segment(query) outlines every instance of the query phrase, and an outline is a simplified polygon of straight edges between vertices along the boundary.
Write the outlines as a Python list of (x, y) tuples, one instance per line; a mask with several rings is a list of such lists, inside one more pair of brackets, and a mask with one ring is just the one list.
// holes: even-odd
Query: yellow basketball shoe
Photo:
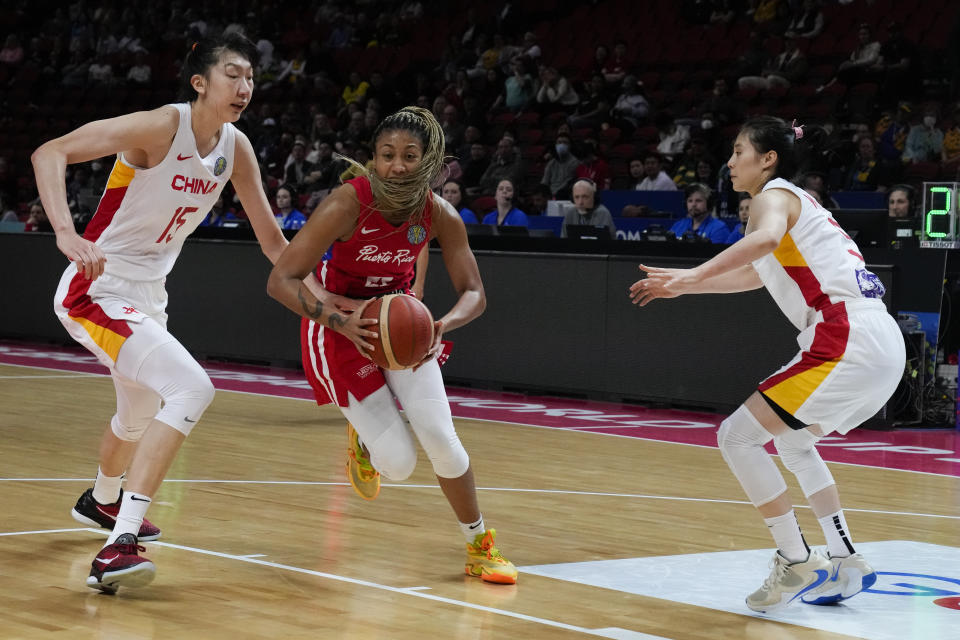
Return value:
[(346, 472), (352, 486), (358, 495), (365, 500), (374, 500), (380, 492), (380, 474), (373, 466), (370, 460), (368, 451), (362, 444), (356, 431), (348, 421), (347, 427), (348, 445), (348, 454), (346, 462)]
[(515, 584), (518, 576), (517, 568), (511, 562), (502, 556), (498, 548), (494, 546), (496, 532), (493, 528), (475, 536), (474, 543), (466, 543), (467, 557), (465, 571), (467, 575), (480, 578), (486, 582), (504, 584)]

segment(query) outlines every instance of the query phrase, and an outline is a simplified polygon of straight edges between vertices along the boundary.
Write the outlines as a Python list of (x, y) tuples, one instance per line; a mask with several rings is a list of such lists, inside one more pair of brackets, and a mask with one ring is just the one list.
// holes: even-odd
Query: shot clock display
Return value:
[(924, 182), (923, 188), (921, 240), (920, 245), (924, 248), (960, 248), (960, 242), (957, 217), (958, 197), (960, 193), (960, 183), (952, 182)]

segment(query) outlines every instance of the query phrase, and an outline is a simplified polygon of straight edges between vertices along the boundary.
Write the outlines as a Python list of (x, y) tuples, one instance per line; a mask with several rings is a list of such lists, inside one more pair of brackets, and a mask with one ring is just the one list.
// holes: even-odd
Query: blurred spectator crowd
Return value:
[[(888, 191), (894, 184), (960, 177), (960, 5), (949, 0), (928, 0), (919, 4), (885, 0), (522, 0), (501, 2), (337, 0), (147, 2), (143, 0), (61, 3), (13, 0), (0, 15), (0, 216), (35, 220), (36, 192), (29, 155), (40, 143), (90, 121), (176, 101), (179, 66), (191, 43), (206, 33), (239, 29), (257, 44), (260, 54), (253, 102), (238, 124), (254, 143), (268, 196), (285, 228), (297, 228), (340, 179), (344, 154), (363, 163), (371, 159), (371, 134), (381, 118), (409, 103), (432, 109), (447, 136), (448, 174), (435, 185), (478, 221), (495, 212), (543, 215), (550, 200), (574, 201), (574, 184), (585, 177), (589, 199), (604, 189), (683, 190), (696, 183), (710, 186), (715, 216), (737, 218), (740, 195), (732, 192), (724, 163), (742, 120), (761, 113), (824, 126), (830, 135), (802, 183), (828, 206), (834, 191)], [(113, 161), (112, 157), (69, 167), (68, 196), (76, 220), (82, 223), (94, 213)], [(229, 188), (208, 223), (245, 219)], [(508, 182), (513, 197), (502, 200), (503, 181)], [(644, 214), (640, 211), (613, 211), (613, 216)]]

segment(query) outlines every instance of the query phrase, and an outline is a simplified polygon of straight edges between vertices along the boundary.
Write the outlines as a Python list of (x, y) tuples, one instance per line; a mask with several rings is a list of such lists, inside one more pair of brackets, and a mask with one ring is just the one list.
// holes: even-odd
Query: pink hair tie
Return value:
[(803, 136), (803, 131), (802, 126), (796, 126), (796, 119), (794, 119), (791, 125), (791, 127), (795, 133), (795, 140), (800, 140)]

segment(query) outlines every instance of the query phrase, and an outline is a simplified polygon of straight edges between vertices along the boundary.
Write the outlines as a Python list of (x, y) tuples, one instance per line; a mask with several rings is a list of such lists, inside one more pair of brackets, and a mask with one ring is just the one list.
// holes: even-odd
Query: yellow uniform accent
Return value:
[(85, 318), (71, 316), (72, 319), (80, 324), (84, 328), (91, 338), (111, 359), (115, 363), (120, 349), (127, 339), (106, 327), (100, 326)]
[(781, 242), (773, 254), (777, 261), (784, 267), (806, 267), (808, 266), (802, 254), (797, 247), (789, 233), (786, 233)]
[(831, 360), (799, 373), (762, 392), (779, 406), (791, 414), (795, 414), (800, 407), (812, 394), (832, 371), (840, 360)]
[(106, 189), (127, 187), (131, 182), (135, 174), (135, 169), (118, 160), (114, 165), (109, 177)]

